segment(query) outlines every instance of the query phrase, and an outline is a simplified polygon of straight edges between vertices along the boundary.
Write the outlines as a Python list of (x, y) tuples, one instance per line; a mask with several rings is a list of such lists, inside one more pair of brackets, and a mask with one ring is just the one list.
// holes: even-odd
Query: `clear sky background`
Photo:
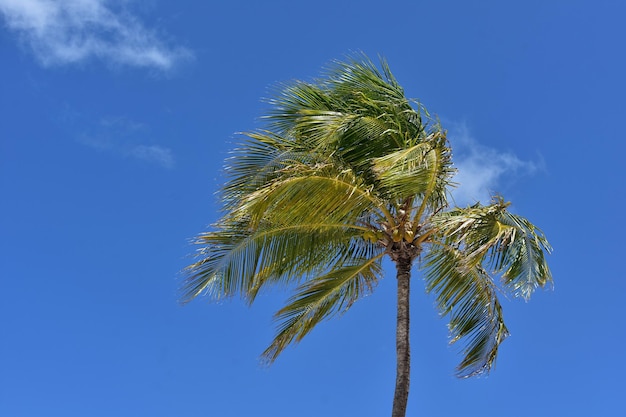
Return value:
[(356, 304), (344, 317), (324, 323), (267, 369), (257, 359), (274, 334), (271, 316), (288, 295), (280, 290), (263, 296), (251, 309), (238, 300), (216, 304), (201, 299), (182, 307), (177, 301), (182, 269), (192, 261), (190, 239), (217, 219), (221, 167), (239, 132), (261, 127), (262, 100), (278, 82), (316, 77), (324, 65), (353, 51), (385, 56), (408, 96), (421, 100), (449, 129), (460, 174), (459, 203), (485, 199), (494, 190), (513, 202), (513, 210), (543, 228), (555, 249), (549, 260), (555, 280), (554, 291), (538, 291), (530, 302), (503, 300), (505, 318), (512, 335), (501, 347), (497, 366), (488, 377), (460, 381), (452, 375), (461, 355), (449, 345), (445, 320), (440, 319), (417, 273), (412, 290), (412, 382), (408, 416), (570, 416), (626, 416), (626, 324), (624, 260), (624, 158), (626, 3), (619, 1), (346, 1), (336, 0), (300, 1), (0, 0), (0, 416), (14, 417), (389, 416), (395, 376), (395, 282), (392, 265), (374, 293)]

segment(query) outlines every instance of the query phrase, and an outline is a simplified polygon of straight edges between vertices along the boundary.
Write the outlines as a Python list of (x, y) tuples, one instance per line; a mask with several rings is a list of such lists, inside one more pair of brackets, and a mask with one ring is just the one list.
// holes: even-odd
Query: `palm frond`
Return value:
[(367, 161), (371, 158), (384, 155), (388, 152), (399, 149), (403, 146), (404, 140), (399, 128), (399, 122), (380, 110), (370, 109), (359, 107), (352, 103), (347, 103), (334, 99), (329, 98), (328, 106), (321, 108), (309, 107), (293, 108), (287, 113), (283, 111), (279, 114), (270, 115), (273, 124), (279, 123), (281, 131), (285, 132), (294, 142), (306, 144), (309, 150), (328, 156), (335, 155), (353, 167), (363, 168), (368, 166)]
[(425, 278), (427, 291), (435, 294), (438, 308), (443, 315), (450, 315), (449, 328), (453, 343), (463, 340), (465, 344), (463, 351), (464, 358), (457, 368), (458, 376), (468, 377), (489, 371), (494, 363), (499, 346), (508, 334), (502, 315), (501, 307), (496, 296), (496, 290), (489, 276), (479, 265), (468, 269), (463, 255), (459, 250), (444, 244), (434, 244), (425, 258)]
[(373, 169), (381, 186), (385, 191), (388, 198), (403, 200), (407, 198), (416, 197), (426, 205), (433, 209), (446, 206), (446, 190), (454, 171), (451, 164), (450, 151), (443, 140), (438, 140), (437, 135), (433, 135), (432, 139), (419, 142), (412, 146), (389, 153), (373, 160)]
[(552, 249), (543, 232), (524, 218), (504, 211), (500, 216), (499, 220), (504, 226), (511, 227), (514, 231), (509, 239), (501, 241), (497, 247), (492, 251), (492, 257), (496, 272), (501, 272), (504, 285), (516, 295), (522, 296), (527, 301), (537, 287), (543, 287), (552, 283), (552, 276), (545, 257), (545, 253), (551, 253)]
[(269, 216), (276, 221), (283, 223), (305, 222), (323, 219), (348, 223), (355, 222), (366, 212), (378, 212), (384, 215), (386, 211), (385, 204), (372, 193), (369, 187), (365, 184), (349, 169), (340, 171), (333, 165), (321, 165), (314, 167), (298, 164), (285, 168), (285, 172), (280, 179), (244, 197), (235, 215), (249, 216), (252, 229)]
[(331, 111), (340, 111), (342, 107), (337, 105), (329, 95), (327, 89), (320, 85), (309, 83), (302, 81), (297, 81), (289, 85), (283, 85), (279, 86), (279, 91), (277, 95), (268, 101), (271, 106), (269, 113), (263, 118), (268, 121), (268, 128), (283, 136), (289, 136), (293, 131), (294, 126), (297, 120), (302, 116), (301, 111), (306, 110)]
[(326, 71), (326, 83), (332, 91), (348, 100), (355, 97), (365, 97), (374, 102), (378, 103), (376, 107), (385, 106), (392, 107), (404, 103), (400, 108), (406, 108), (408, 104), (403, 90), (391, 72), (386, 62), (382, 59), (382, 73), (371, 60), (364, 55), (359, 54), (342, 61), (335, 61)]
[(220, 229), (202, 234), (197, 239), (195, 243), (202, 246), (198, 254), (199, 260), (187, 268), (187, 277), (182, 288), (184, 303), (203, 293), (207, 294), (216, 300), (235, 295), (239, 295), (251, 302), (262, 287), (273, 284), (295, 282), (318, 275), (330, 265), (337, 263), (352, 253), (359, 253), (363, 256), (372, 256), (381, 252), (382, 248), (363, 239), (363, 234), (367, 229), (359, 226), (325, 222), (287, 225), (263, 224), (254, 232), (247, 229), (246, 224), (224, 226)]
[(281, 174), (281, 170), (295, 161), (301, 164), (313, 165), (319, 162), (320, 158), (308, 148), (300, 145), (268, 131), (246, 133), (247, 137), (237, 148), (232, 151), (231, 157), (226, 160), (225, 173), (229, 179), (222, 189), (222, 201), (224, 205), (224, 211), (228, 212), (236, 206), (243, 196), (255, 191), (276, 179)]
[(352, 114), (339, 111), (308, 109), (303, 109), (299, 111), (298, 117), (294, 119), (291, 134), (300, 141), (306, 141), (309, 145), (309, 149), (324, 155), (333, 155), (342, 145), (342, 139), (345, 133), (359, 116)]
[(490, 266), (495, 274), (501, 274), (504, 286), (514, 294), (528, 300), (536, 288), (543, 287), (552, 282), (552, 277), (544, 255), (551, 252), (551, 248), (542, 231), (527, 220), (506, 210), (508, 204), (497, 198), (493, 205), (485, 206), (476, 205), (468, 208), (459, 208), (436, 216), (433, 221), (446, 243), (463, 249), (465, 268), (470, 269), (479, 265)]
[(362, 56), (343, 62), (337, 62), (326, 71), (326, 78), (310, 83), (298, 81), (283, 87), (277, 97), (270, 101), (272, 108), (266, 117), (272, 130), (295, 141), (308, 144), (309, 148), (326, 155), (336, 155), (356, 170), (362, 172), (368, 165), (369, 159), (383, 156), (390, 152), (402, 149), (426, 138), (430, 119), (422, 117), (422, 107), (415, 111), (384, 61), (382, 73), (371, 61)]
[(305, 336), (321, 321), (339, 313), (347, 311), (355, 301), (371, 292), (380, 277), (382, 270), (380, 260), (384, 254), (380, 254), (374, 257), (362, 258), (354, 256), (349, 259), (342, 265), (337, 266), (322, 276), (306, 281), (296, 290), (296, 294), (288, 300), (288, 304), (276, 313), (275, 320), (279, 322), (278, 333), (270, 345), (263, 353), (263, 358), (270, 363), (274, 361), (285, 348), (293, 342), (298, 342)]

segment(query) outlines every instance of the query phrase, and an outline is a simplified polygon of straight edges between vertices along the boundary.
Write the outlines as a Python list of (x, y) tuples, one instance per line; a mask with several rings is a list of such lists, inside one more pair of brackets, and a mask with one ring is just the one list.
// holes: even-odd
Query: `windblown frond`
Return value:
[(425, 260), (425, 276), (427, 291), (435, 294), (439, 310), (444, 315), (450, 315), (449, 328), (453, 343), (463, 340), (465, 344), (464, 358), (457, 368), (459, 377), (467, 377), (489, 371), (495, 360), (500, 343), (509, 335), (504, 323), (500, 304), (496, 296), (496, 289), (486, 271), (479, 264), (468, 269), (463, 253), (453, 247), (435, 244), (428, 253)]
[(504, 212), (499, 220), (505, 226), (512, 227), (515, 232), (511, 237), (510, 241), (504, 241), (494, 250), (493, 261), (496, 272), (501, 272), (505, 286), (517, 295), (521, 295), (524, 299), (528, 300), (535, 289), (552, 283), (552, 276), (545, 257), (545, 253), (550, 253), (552, 249), (542, 231), (532, 224), (525, 218), (506, 212)]
[(304, 110), (315, 111), (339, 111), (339, 107), (332, 100), (323, 86), (302, 81), (297, 81), (291, 84), (279, 86), (280, 90), (275, 97), (267, 101), (271, 106), (268, 114), (264, 117), (268, 122), (268, 128), (280, 135), (285, 137), (290, 136), (294, 137), (294, 126), (297, 120), (302, 116), (301, 112)]
[(447, 203), (446, 190), (454, 173), (449, 148), (444, 137), (439, 134), (433, 134), (428, 139), (414, 145), (388, 154), (384, 156), (373, 159), (373, 170), (382, 187), (390, 198), (400, 200), (408, 198), (416, 198), (425, 204), (434, 212), (437, 208), (445, 207)]
[(336, 167), (329, 165), (309, 167), (298, 163), (285, 168), (278, 179), (242, 198), (241, 204), (232, 215), (250, 217), (250, 227), (255, 228), (263, 219), (289, 224), (300, 222), (328, 220), (341, 221), (350, 224), (357, 221), (365, 212), (384, 211), (385, 204), (372, 193), (370, 188), (349, 170), (338, 171)]
[(476, 205), (466, 208), (458, 208), (432, 216), (431, 223), (433, 233), (430, 239), (432, 246), (426, 257), (426, 271), (427, 290), (436, 293), (438, 305), (442, 313), (451, 315), (450, 328), (453, 343), (462, 339), (466, 342), (465, 357), (458, 368), (460, 376), (469, 376), (489, 370), (496, 356), (498, 347), (508, 333), (502, 319), (501, 308), (496, 296), (497, 289), (488, 270), (497, 275), (501, 274), (504, 288), (527, 299), (536, 288), (545, 286), (552, 279), (545, 260), (544, 251), (549, 253), (550, 247), (542, 233), (524, 218), (510, 213), (505, 209), (509, 205), (497, 198), (491, 206)]
[(445, 242), (462, 248), (465, 259), (465, 267), (469, 269), (481, 264), (492, 268), (495, 274), (501, 274), (504, 286), (514, 294), (528, 300), (537, 287), (543, 287), (552, 282), (552, 277), (545, 258), (545, 253), (551, 253), (551, 247), (542, 232), (525, 218), (506, 211), (507, 204), (498, 198), (491, 206), (474, 206), (467, 208), (459, 208), (437, 216), (433, 220), (441, 235), (445, 237)]
[(267, 117), (270, 127), (286, 137), (290, 137), (297, 142), (306, 142), (312, 150), (327, 156), (334, 155), (367, 178), (371, 160), (416, 144), (439, 130), (438, 126), (432, 127), (426, 111), (421, 106), (415, 111), (384, 61), (382, 74), (371, 61), (362, 56), (362, 60), (339, 62), (327, 70), (327, 78), (310, 83), (297, 82), (284, 88), (277, 97), (271, 100), (272, 109)]
[(307, 148), (268, 131), (262, 131), (247, 134), (248, 138), (239, 147), (232, 151), (232, 155), (227, 161), (225, 169), (228, 179), (222, 190), (222, 200), (225, 212), (232, 210), (243, 197), (274, 180), (281, 174), (281, 170), (294, 162), (313, 165), (321, 160)]
[[(350, 241), (364, 233), (363, 228), (339, 223), (316, 222), (291, 225), (279, 225), (263, 224), (254, 232), (246, 231), (245, 224), (234, 226), (224, 226), (220, 229), (200, 235), (197, 241), (203, 247), (199, 254), (200, 260), (188, 267), (189, 273), (183, 288), (183, 300), (189, 301), (201, 293), (205, 293), (215, 299), (238, 295), (252, 301), (261, 287), (268, 284), (296, 282), (302, 279), (322, 273), (327, 268), (355, 251), (350, 245)], [(364, 241), (362, 250), (367, 250), (371, 253), (381, 250), (375, 246)]]
[(278, 333), (273, 341), (263, 354), (264, 358), (271, 363), (292, 342), (298, 342), (312, 330), (319, 322), (336, 314), (345, 312), (356, 300), (371, 292), (381, 273), (381, 267), (380, 260), (383, 254), (372, 257), (345, 259), (345, 264), (334, 268), (326, 274), (305, 282), (296, 290), (296, 294), (288, 300), (288, 304), (276, 313), (275, 318), (279, 322)]

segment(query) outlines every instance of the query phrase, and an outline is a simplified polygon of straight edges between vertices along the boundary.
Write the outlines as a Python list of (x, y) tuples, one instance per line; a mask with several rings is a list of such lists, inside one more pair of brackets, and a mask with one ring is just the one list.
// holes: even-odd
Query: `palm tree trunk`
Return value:
[(397, 279), (397, 318), (396, 341), (397, 366), (396, 383), (393, 404), (392, 417), (405, 417), (409, 392), (410, 374), (409, 317), (409, 298), (410, 280), (412, 259), (408, 256), (401, 256), (396, 259)]

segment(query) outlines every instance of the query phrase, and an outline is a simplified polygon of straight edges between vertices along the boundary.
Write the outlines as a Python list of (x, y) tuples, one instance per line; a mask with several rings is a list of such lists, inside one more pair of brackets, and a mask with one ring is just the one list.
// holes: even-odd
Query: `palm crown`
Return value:
[[(449, 209), (448, 196), (455, 170), (446, 133), (419, 103), (414, 109), (384, 61), (379, 69), (364, 56), (337, 63), (319, 80), (286, 84), (270, 103), (266, 129), (249, 133), (226, 163), (227, 181), (222, 189), (223, 215), (211, 231), (201, 234), (195, 242), (202, 246), (198, 261), (189, 267), (184, 287), (184, 301), (205, 293), (216, 299), (238, 295), (252, 302), (261, 289), (279, 284), (294, 287), (294, 294), (276, 314), (278, 333), (262, 356), (271, 363), (290, 343), (299, 341), (320, 321), (347, 310), (355, 301), (371, 291), (383, 274), (381, 263), (385, 254), (410, 274), (411, 263), (418, 258), (428, 292), (434, 293), (441, 313), (449, 316), (452, 341), (464, 340), (464, 357), (458, 368), (458, 376), (469, 376), (489, 370), (507, 333), (497, 295), (500, 289), (528, 299), (535, 288), (544, 286), (552, 280), (543, 255), (551, 249), (542, 232), (525, 219), (507, 211), (507, 203), (496, 197), (491, 204)], [(501, 277), (499, 286), (492, 277)]]

